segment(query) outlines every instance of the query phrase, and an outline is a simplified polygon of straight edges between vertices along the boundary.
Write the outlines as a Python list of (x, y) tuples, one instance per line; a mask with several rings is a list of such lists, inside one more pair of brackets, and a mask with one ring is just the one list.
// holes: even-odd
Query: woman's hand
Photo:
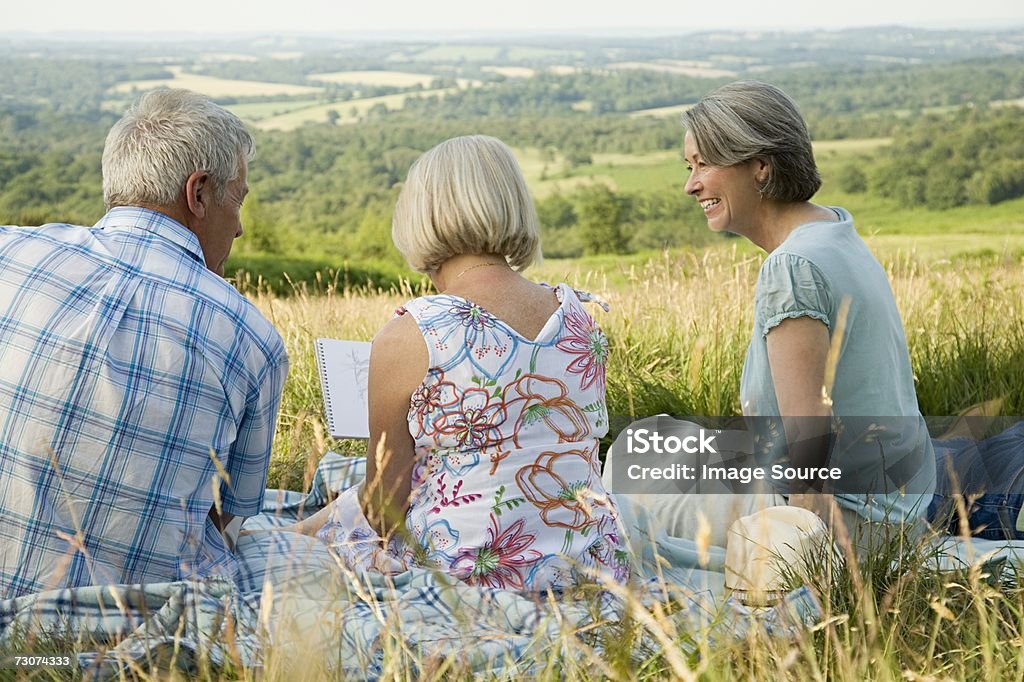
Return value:
[(316, 534), (329, 518), (331, 510), (330, 503), (312, 516), (288, 525), (268, 528), (252, 529), (242, 529), (239, 536), (252, 535), (261, 533), (280, 532), (292, 532), (312, 536)]

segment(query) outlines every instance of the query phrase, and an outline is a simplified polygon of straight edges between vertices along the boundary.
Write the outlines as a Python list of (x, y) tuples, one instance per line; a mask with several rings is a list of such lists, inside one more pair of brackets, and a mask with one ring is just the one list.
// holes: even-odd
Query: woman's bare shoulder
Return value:
[(396, 386), (405, 387), (410, 384), (414, 389), (422, 379), (428, 368), (429, 356), (425, 342), (415, 320), (408, 314), (395, 316), (382, 327), (372, 341), (370, 359), (371, 371), (375, 369), (386, 372)]

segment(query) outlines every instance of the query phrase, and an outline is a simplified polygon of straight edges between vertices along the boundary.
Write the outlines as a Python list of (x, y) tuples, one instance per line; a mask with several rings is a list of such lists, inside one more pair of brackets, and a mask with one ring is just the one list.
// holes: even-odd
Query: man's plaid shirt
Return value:
[(112, 583), (148, 583), (235, 572), (234, 561), (207, 515), (217, 496), (224, 512), (247, 517), (259, 512), (288, 358), (281, 339), (271, 324), (226, 282), (206, 269), (197, 237), (182, 225), (160, 213), (138, 208), (116, 208), (92, 228), (55, 224), (34, 228), (0, 227), (0, 599), (57, 587)]

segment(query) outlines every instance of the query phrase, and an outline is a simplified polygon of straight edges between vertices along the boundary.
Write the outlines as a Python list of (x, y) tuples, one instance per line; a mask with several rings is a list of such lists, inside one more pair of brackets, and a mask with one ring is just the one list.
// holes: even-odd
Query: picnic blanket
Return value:
[[(396, 666), (411, 672), (425, 662), (452, 659), (465, 670), (508, 676), (531, 674), (558, 664), (567, 656), (600, 655), (602, 628), (616, 628), (626, 614), (642, 617), (655, 601), (661, 602), (672, 631), (692, 634), (692, 640), (668, 635), (657, 626), (646, 629), (640, 645), (678, 649), (665, 657), (676, 670), (708, 639), (748, 636), (754, 627), (769, 636), (788, 636), (821, 618), (820, 606), (807, 588), (796, 589), (772, 609), (753, 610), (723, 597), (716, 550), (710, 558), (696, 548), (665, 545), (667, 562), (655, 562), (634, 591), (609, 589), (576, 598), (542, 599), (507, 591), (470, 586), (421, 567), (391, 577), (347, 572), (318, 540), (293, 533), (273, 532), (242, 536), (237, 547), (241, 572), (236, 583), (224, 579), (160, 584), (95, 586), (40, 593), (0, 602), (0, 643), (9, 651), (74, 651), (87, 677), (101, 679), (172, 664), (190, 673), (204, 666), (265, 667), (300, 662), (305, 673), (321, 668), (324, 675), (375, 680)], [(366, 461), (329, 453), (319, 465), (309, 493), (268, 490), (263, 514), (247, 521), (246, 528), (255, 529), (284, 525), (325, 505), (333, 494), (362, 480)]]

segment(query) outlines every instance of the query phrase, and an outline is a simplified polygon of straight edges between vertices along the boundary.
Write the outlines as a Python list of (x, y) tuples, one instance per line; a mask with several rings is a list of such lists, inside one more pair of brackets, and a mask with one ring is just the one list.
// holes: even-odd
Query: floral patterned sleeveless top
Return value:
[(432, 566), (471, 584), (524, 591), (562, 590), (600, 579), (621, 582), (628, 577), (628, 564), (618, 528), (614, 500), (602, 485), (598, 455), (600, 438), (608, 432), (608, 418), (605, 397), (605, 364), (608, 354), (608, 341), (573, 289), (563, 283), (553, 288), (560, 305), (534, 340), (526, 338), (481, 307), (459, 296), (444, 294), (413, 299), (399, 313), (412, 315), (422, 333), (429, 352), (429, 371), (411, 399), (408, 421), (415, 448), (411, 503), (406, 519), (407, 540), (393, 539), (386, 548), (370, 551), (370, 541), (380, 542), (361, 514), (356, 494), (341, 494), (329, 521), (319, 534), (349, 563), (396, 571), (411, 563)]

